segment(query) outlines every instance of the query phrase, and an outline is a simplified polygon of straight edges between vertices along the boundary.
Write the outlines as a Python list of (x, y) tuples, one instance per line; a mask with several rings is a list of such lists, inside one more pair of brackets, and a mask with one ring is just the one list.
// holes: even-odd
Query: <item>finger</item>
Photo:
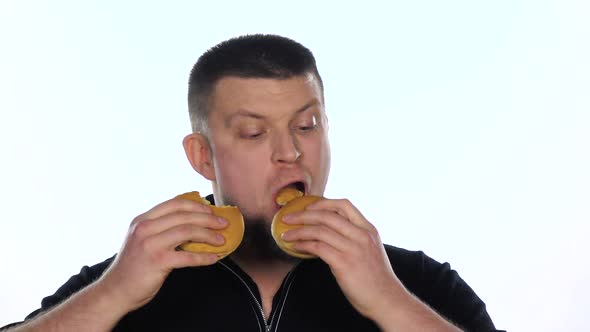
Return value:
[(343, 259), (343, 254), (339, 251), (325, 242), (317, 241), (299, 241), (294, 244), (294, 249), (297, 251), (311, 254), (319, 257), (331, 267), (335, 266)]
[(315, 226), (311, 225), (288, 231), (282, 234), (283, 239), (288, 242), (311, 241), (320, 241), (325, 243), (342, 252), (353, 250), (356, 246), (354, 242), (333, 230), (325, 226)]
[(191, 200), (179, 198), (174, 198), (159, 204), (154, 207), (136, 218), (139, 221), (150, 219), (155, 219), (168, 214), (179, 211), (192, 212), (212, 213), (211, 208), (205, 204), (201, 203)]
[(374, 227), (362, 214), (348, 199), (324, 199), (313, 203), (309, 205), (306, 209), (311, 210), (319, 210), (323, 209), (335, 212), (342, 216), (346, 218), (352, 223), (369, 231), (373, 231), (376, 229)]
[(174, 249), (180, 245), (189, 241), (210, 244), (216, 246), (220, 246), (224, 244), (225, 240), (223, 236), (209, 229), (189, 224), (183, 224), (174, 227), (152, 236), (145, 241), (146, 250), (151, 250)]
[(332, 229), (350, 239), (354, 239), (361, 235), (360, 233), (364, 231), (351, 223), (348, 219), (333, 211), (324, 209), (322, 210), (306, 210), (296, 213), (290, 214), (288, 218), (283, 219), (285, 223), (290, 224), (317, 225), (324, 225)]
[(171, 269), (176, 268), (188, 267), (193, 266), (202, 266), (211, 265), (217, 262), (219, 258), (216, 254), (208, 253), (198, 253), (183, 251), (172, 251), (167, 254), (164, 257), (167, 267)]
[(177, 211), (155, 219), (141, 221), (140, 223), (135, 225), (136, 230), (134, 231), (141, 235), (146, 236), (150, 236), (183, 224), (189, 224), (199, 226), (204, 228), (219, 229), (225, 228), (228, 224), (227, 220), (209, 213), (199, 212), (195, 212)]

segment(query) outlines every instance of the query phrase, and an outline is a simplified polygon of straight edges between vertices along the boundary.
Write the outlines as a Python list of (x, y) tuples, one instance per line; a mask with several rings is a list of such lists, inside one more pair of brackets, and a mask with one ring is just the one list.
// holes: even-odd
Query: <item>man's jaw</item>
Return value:
[(242, 261), (250, 262), (258, 264), (267, 264), (283, 262), (284, 263), (296, 262), (298, 259), (287, 254), (279, 248), (271, 234), (270, 224), (261, 219), (254, 220), (250, 219), (245, 220), (245, 232), (242, 242), (233, 255)]
[[(293, 187), (307, 195), (309, 191), (311, 181), (309, 176), (302, 176), (298, 177), (290, 177), (282, 181), (279, 185), (275, 186), (271, 196), (272, 202), (268, 205), (270, 209), (267, 216), (250, 216), (244, 215), (245, 231), (242, 242), (236, 251), (232, 255), (241, 260), (259, 263), (275, 263), (284, 262), (289, 263), (297, 261), (298, 259), (287, 254), (279, 248), (271, 234), (271, 223), (274, 215), (281, 207), (276, 202), (276, 198), (280, 190), (289, 187)], [(233, 203), (231, 199), (227, 199), (227, 201)]]

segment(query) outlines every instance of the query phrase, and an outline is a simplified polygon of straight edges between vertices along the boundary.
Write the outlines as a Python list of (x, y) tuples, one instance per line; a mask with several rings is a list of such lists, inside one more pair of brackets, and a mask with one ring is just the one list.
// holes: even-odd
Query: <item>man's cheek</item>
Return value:
[(228, 189), (242, 195), (244, 191), (246, 192), (255, 190), (253, 189), (252, 182), (261, 177), (255, 174), (256, 168), (249, 164), (243, 161), (235, 160), (226, 162), (225, 175), (226, 180), (227, 178), (227, 184), (232, 187)]

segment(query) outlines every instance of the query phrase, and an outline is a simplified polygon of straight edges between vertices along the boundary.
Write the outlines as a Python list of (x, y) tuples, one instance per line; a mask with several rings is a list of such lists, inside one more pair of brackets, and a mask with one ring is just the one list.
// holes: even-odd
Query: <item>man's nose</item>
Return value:
[(301, 154), (296, 137), (291, 133), (276, 133), (273, 138), (273, 147), (272, 158), (273, 162), (280, 163), (292, 163), (298, 160)]

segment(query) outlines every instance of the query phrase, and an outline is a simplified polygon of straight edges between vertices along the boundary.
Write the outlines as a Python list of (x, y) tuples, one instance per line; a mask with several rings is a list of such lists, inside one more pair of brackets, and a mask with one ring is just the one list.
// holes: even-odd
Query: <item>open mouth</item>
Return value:
[(293, 182), (289, 184), (282, 188), (292, 188), (297, 190), (301, 192), (305, 195), (306, 193), (306, 186), (304, 182), (302, 181), (296, 181), (298, 182)]
[[(292, 188), (297, 190), (301, 192), (305, 195), (306, 193), (306, 186), (304, 182), (302, 181), (296, 181), (285, 186), (283, 189), (286, 188)], [(274, 199), (275, 207), (277, 210), (281, 207), (276, 201), (278, 195), (278, 191), (275, 195)]]
[(295, 182), (288, 185), (288, 187), (292, 187), (300, 191), (305, 194), (306, 190), (305, 189), (305, 184), (303, 182), (299, 181), (297, 182)]

